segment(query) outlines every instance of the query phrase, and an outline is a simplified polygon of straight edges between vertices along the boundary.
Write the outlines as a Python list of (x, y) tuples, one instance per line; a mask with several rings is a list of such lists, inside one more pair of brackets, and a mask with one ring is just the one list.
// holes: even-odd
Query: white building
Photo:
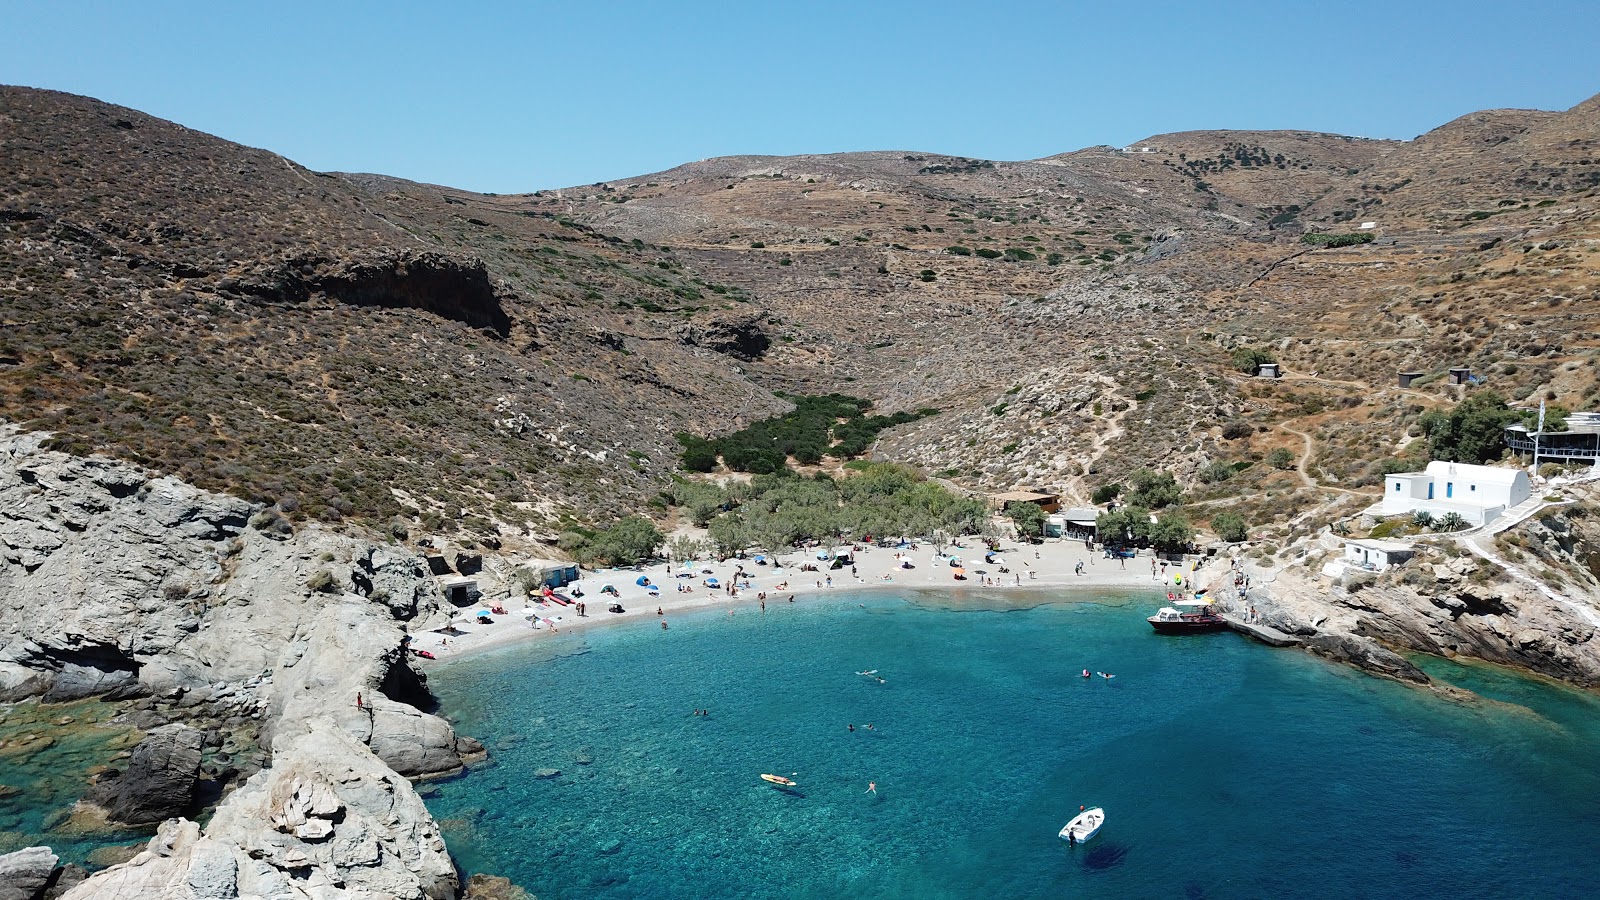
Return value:
[(1422, 509), (1436, 516), (1456, 512), (1472, 525), (1481, 525), (1494, 520), (1506, 510), (1526, 500), (1531, 494), (1531, 484), (1524, 470), (1439, 461), (1429, 463), (1424, 472), (1391, 474), (1386, 477), (1381, 512), (1384, 516), (1410, 514)]
[(1414, 556), (1414, 550), (1411, 545), (1403, 542), (1371, 539), (1346, 541), (1342, 561), (1348, 565), (1371, 571), (1381, 572), (1406, 561)]

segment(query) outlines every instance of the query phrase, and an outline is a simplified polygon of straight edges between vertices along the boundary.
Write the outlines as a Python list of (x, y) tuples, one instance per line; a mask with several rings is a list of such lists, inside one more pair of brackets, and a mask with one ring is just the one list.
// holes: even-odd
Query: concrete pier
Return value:
[(1284, 633), (1267, 625), (1247, 622), (1233, 614), (1224, 614), (1223, 617), (1227, 622), (1232, 630), (1254, 638), (1264, 643), (1277, 647), (1295, 646), (1301, 643), (1300, 637)]

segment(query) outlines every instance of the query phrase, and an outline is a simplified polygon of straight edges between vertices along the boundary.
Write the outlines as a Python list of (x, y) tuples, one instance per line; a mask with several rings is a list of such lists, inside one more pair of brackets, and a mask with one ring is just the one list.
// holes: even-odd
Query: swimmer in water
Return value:
[(875, 782), (869, 782), (869, 787), (865, 793), (870, 793), (876, 795), (876, 786)]
[(1087, 668), (1082, 671), (1082, 678), (1091, 678), (1091, 673)]

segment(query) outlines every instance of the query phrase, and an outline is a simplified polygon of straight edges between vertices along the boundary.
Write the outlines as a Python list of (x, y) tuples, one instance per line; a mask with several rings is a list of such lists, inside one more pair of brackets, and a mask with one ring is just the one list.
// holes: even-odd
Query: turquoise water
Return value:
[(94, 773), (109, 765), (120, 765), (118, 754), (134, 745), (143, 734), (131, 728), (106, 724), (124, 705), (89, 700), (51, 706), (32, 702), (0, 705), (0, 855), (40, 843), (49, 846), (65, 861), (97, 868), (95, 851), (145, 839), (152, 829), (108, 829), (95, 822), (86, 828), (71, 817), (76, 803), (87, 788)]
[[(428, 800), (465, 869), (505, 875), (545, 900), (558, 898), (1381, 897), (1593, 897), (1600, 879), (1600, 699), (1487, 668), (1439, 664), (1434, 671), (1490, 698), (1461, 703), (1229, 635), (1157, 637), (1142, 620), (1159, 603), (1151, 596), (840, 595), (789, 604), (673, 616), (667, 632), (650, 623), (589, 630), (446, 665), (432, 679), (459, 728), (491, 746), (493, 762), (444, 785)], [(1108, 822), (1091, 844), (1071, 849), (1056, 834), (1081, 804), (1104, 806)], [(788, 793), (758, 780), (759, 773), (793, 774), (800, 787)], [(1078, 677), (1082, 668), (1116, 673), (1114, 680)], [(876, 668), (886, 684), (852, 674)]]

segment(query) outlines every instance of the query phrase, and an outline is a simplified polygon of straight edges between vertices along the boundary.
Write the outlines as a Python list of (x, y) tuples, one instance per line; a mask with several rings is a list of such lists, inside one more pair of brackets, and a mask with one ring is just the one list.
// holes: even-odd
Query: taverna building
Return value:
[(1384, 516), (1410, 514), (1420, 510), (1439, 516), (1454, 512), (1473, 525), (1481, 525), (1492, 521), (1508, 509), (1526, 500), (1531, 494), (1531, 484), (1526, 471), (1516, 469), (1440, 461), (1430, 462), (1423, 472), (1393, 474), (1386, 476), (1381, 512)]

